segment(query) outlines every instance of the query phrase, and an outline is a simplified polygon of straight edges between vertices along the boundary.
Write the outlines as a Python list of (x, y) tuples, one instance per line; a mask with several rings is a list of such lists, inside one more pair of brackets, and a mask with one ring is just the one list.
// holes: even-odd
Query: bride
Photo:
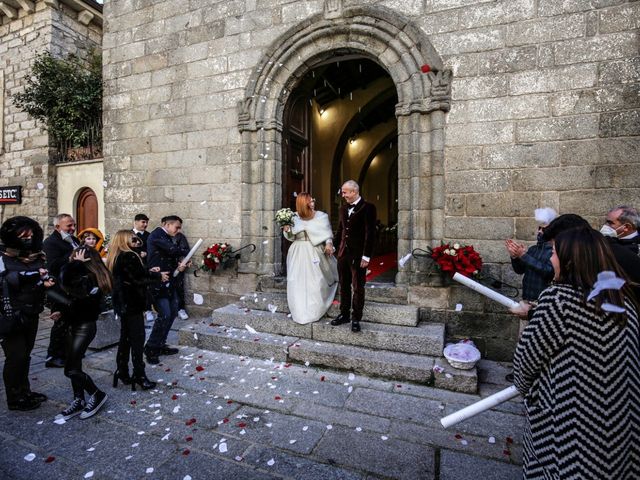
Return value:
[(288, 240), (293, 242), (287, 254), (287, 299), (292, 318), (296, 323), (305, 324), (317, 321), (324, 315), (331, 305), (336, 293), (338, 282), (337, 262), (333, 255), (334, 249), (332, 239), (333, 234), (327, 213), (315, 211), (315, 201), (309, 193), (298, 193), (296, 200), (296, 208), (297, 214), (294, 218), (294, 225), (283, 226), (283, 234)]

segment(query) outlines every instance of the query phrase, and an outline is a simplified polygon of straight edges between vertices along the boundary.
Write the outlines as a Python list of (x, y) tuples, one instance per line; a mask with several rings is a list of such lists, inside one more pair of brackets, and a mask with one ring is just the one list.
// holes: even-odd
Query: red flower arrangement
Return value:
[(232, 248), (227, 242), (220, 242), (212, 245), (203, 253), (203, 260), (200, 268), (205, 271), (211, 272), (211, 273), (215, 272), (219, 264), (220, 264), (227, 258), (231, 256)]
[(434, 248), (430, 249), (430, 256), (443, 273), (448, 273), (451, 277), (456, 273), (469, 277), (478, 273), (482, 267), (482, 260), (479, 254), (474, 250), (473, 246), (466, 246), (456, 243), (452, 245), (448, 243)]

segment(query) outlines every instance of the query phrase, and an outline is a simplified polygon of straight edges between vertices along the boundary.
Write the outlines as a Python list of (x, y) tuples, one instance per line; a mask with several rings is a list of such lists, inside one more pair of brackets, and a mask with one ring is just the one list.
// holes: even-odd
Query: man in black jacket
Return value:
[(140, 213), (134, 216), (134, 227), (132, 230), (135, 235), (141, 240), (142, 246), (133, 250), (143, 259), (143, 262), (146, 262), (147, 250), (147, 246), (148, 238), (150, 234), (147, 230), (149, 220), (148, 216), (143, 213)]
[(635, 254), (640, 256), (640, 235), (637, 228), (640, 224), (640, 216), (636, 208), (626, 205), (619, 205), (610, 210), (606, 217), (606, 222), (600, 230), (604, 235), (617, 239), (617, 243), (625, 247)]
[[(80, 245), (80, 241), (74, 236), (76, 224), (72, 216), (65, 213), (60, 213), (54, 219), (54, 231), (43, 241), (43, 250), (46, 256), (46, 264), (49, 275), (55, 279), (59, 277), (61, 267), (68, 262), (73, 249)], [(59, 368), (64, 367), (67, 331), (68, 327), (64, 321), (66, 307), (52, 302), (51, 306), (52, 316), (54, 323), (51, 329), (47, 360), (45, 366), (50, 368), (55, 367)]]
[(149, 364), (159, 364), (159, 355), (168, 355), (177, 353), (178, 349), (170, 347), (166, 344), (167, 337), (178, 311), (178, 294), (177, 283), (173, 273), (177, 268), (181, 272), (186, 269), (188, 265), (181, 265), (180, 260), (190, 252), (187, 247), (173, 243), (172, 238), (182, 229), (182, 219), (176, 215), (166, 216), (162, 226), (155, 229), (149, 236), (147, 243), (147, 268), (160, 267), (160, 272), (168, 272), (170, 276), (169, 281), (152, 287), (151, 291), (155, 308), (158, 314), (145, 347), (145, 355)]

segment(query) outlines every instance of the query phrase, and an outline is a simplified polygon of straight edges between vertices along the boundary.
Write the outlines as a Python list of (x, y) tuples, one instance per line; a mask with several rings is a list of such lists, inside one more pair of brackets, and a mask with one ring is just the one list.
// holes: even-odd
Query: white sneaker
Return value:
[(186, 320), (190, 317), (184, 309), (182, 309), (178, 311), (178, 315), (182, 320)]
[(149, 322), (154, 321), (156, 317), (156, 315), (151, 311), (147, 311), (145, 314), (146, 321)]

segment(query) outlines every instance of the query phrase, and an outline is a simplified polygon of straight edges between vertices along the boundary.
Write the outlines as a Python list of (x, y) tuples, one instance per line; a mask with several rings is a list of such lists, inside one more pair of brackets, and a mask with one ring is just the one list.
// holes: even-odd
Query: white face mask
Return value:
[(617, 238), (617, 230), (606, 224), (605, 224), (600, 228), (600, 233), (605, 236), (610, 237)]

